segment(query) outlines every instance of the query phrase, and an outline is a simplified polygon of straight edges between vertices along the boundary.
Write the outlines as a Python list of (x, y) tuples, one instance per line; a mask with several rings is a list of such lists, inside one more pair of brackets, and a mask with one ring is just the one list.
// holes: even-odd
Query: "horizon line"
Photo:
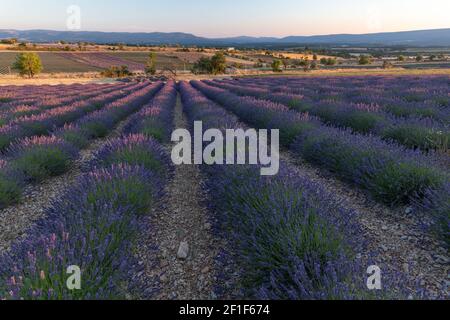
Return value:
[(302, 35), (294, 35), (294, 34), (283, 36), (261, 36), (241, 35), (227, 36), (217, 37), (213, 37), (198, 35), (196, 33), (177, 31), (110, 31), (88, 30), (69, 30), (47, 29), (42, 29), (38, 28), (32, 29), (0, 29), (0, 31), (18, 31), (22, 32), (31, 31), (46, 31), (75, 33), (80, 32), (114, 33), (137, 34), (149, 34), (156, 33), (169, 34), (178, 33), (191, 35), (202, 38), (209, 39), (218, 39), (237, 38), (241, 37), (260, 38), (269, 38), (282, 39), (290, 37), (309, 37), (326, 36), (349, 35), (363, 35), (386, 34), (392, 33), (413, 32), (428, 31), (445, 30), (450, 29), (450, 26), (445, 28), (423, 29), (402, 30), (396, 31), (386, 31), (363, 33), (330, 33), (324, 34)]

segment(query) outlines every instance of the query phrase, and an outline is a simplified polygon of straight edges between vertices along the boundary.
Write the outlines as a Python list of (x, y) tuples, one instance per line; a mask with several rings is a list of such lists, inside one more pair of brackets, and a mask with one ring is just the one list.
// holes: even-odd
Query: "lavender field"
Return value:
[[(135, 300), (236, 299), (285, 300), (448, 299), (448, 256), (450, 217), (450, 79), (446, 76), (266, 77), (195, 81), (139, 82), (58, 86), (0, 87), (0, 300), (89, 300), (120, 299)], [(211, 129), (224, 133), (228, 130), (269, 129), (279, 130), (280, 146), (279, 173), (273, 176), (261, 176), (261, 165), (223, 165), (219, 164), (175, 165), (171, 157), (173, 131), (183, 128), (194, 135), (196, 122), (201, 122), (204, 130)], [(382, 270), (382, 287), (375, 290), (368, 283), (368, 269), (374, 266)], [(81, 62), (103, 69), (103, 59), (84, 54)], [(70, 276), (77, 267), (81, 273), (80, 287)], [(131, 70), (143, 67), (137, 61)]]

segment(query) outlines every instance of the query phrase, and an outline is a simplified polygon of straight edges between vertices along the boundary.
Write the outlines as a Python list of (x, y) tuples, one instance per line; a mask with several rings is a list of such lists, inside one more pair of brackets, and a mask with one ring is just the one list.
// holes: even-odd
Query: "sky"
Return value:
[(346, 33), (368, 33), (442, 28), (450, 28), (450, 0), (444, 0), (312, 0), (135, 0), (0, 0), (0, 29), (17, 29), (21, 30), (36, 29), (96, 31), (149, 32), (184, 32), (206, 37), (251, 36), (271, 36), (282, 37), (292, 35), (312, 35)]

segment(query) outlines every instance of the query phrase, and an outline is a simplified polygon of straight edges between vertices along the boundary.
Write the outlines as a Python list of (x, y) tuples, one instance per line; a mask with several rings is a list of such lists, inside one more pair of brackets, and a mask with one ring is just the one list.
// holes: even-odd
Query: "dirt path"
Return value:
[(96, 151), (100, 149), (105, 144), (107, 140), (118, 136), (121, 134), (123, 127), (126, 123), (127, 119), (125, 119), (116, 126), (115, 128), (107, 137), (93, 141), (87, 148), (80, 151), (80, 155), (69, 171), (62, 175), (48, 179), (39, 184), (33, 185), (29, 185), (25, 188), (22, 201), (18, 204), (4, 209), (0, 211), (0, 253), (8, 249), (12, 242), (25, 235), (26, 232), (35, 221), (42, 217), (46, 208), (48, 208), (52, 200), (57, 198), (63, 194), (69, 187), (73, 185), (82, 174), (82, 169), (93, 157)]
[[(169, 183), (166, 189), (166, 194), (161, 202), (161, 207), (154, 212), (152, 220), (153, 227), (151, 232), (146, 234), (141, 243), (142, 250), (140, 254), (142, 262), (145, 266), (145, 278), (150, 280), (156, 278), (160, 289), (155, 299), (162, 300), (212, 299), (214, 296), (213, 292), (214, 278), (214, 265), (218, 250), (218, 240), (212, 236), (207, 210), (202, 203), (206, 196), (203, 192), (201, 186), (202, 177), (197, 166), (183, 165), (176, 167), (173, 179)], [(183, 115), (181, 101), (178, 97), (175, 114), (175, 128), (187, 128), (187, 122)], [(154, 246), (155, 242), (158, 247), (158, 257), (152, 257), (150, 251), (144, 249)], [(171, 152), (171, 146), (167, 146), (168, 151)], [(151, 263), (156, 260), (158, 264)]]

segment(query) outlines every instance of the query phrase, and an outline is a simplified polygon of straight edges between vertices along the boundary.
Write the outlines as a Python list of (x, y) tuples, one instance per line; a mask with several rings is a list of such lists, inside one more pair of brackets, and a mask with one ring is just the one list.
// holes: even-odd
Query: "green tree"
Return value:
[(419, 62), (423, 61), (423, 56), (422, 55), (418, 55), (416, 58), (416, 61)]
[(402, 61), (401, 62), (405, 61), (405, 57), (403, 55), (399, 55), (401, 56), (398, 56), (398, 61)]
[(336, 65), (337, 61), (336, 59), (332, 58), (321, 58), (320, 61), (321, 64), (324, 65), (331, 66)]
[(198, 61), (193, 64), (192, 71), (195, 74), (199, 74), (210, 73), (212, 72), (211, 59), (210, 59), (206, 57), (201, 57)]
[(193, 66), (191, 71), (195, 74), (212, 74), (216, 75), (225, 73), (226, 69), (226, 57), (222, 52), (218, 52), (210, 59), (206, 57), (200, 58)]
[(282, 72), (282, 67), (281, 69), (282, 63), (282, 61), (280, 60), (275, 60), (273, 61), (271, 66), (273, 71), (276, 72)]
[(211, 73), (215, 75), (225, 73), (226, 69), (226, 58), (223, 52), (217, 52), (211, 59)]
[(13, 65), (14, 69), (18, 70), (21, 76), (27, 76), (32, 79), (36, 74), (40, 73), (43, 69), (42, 63), (40, 58), (37, 53), (21, 53), (17, 55), (16, 60)]
[(359, 59), (359, 64), (362, 65), (368, 65), (372, 63), (371, 58), (369, 56), (365, 55), (361, 55)]
[(150, 74), (152, 75), (156, 74), (156, 54), (153, 52), (151, 52), (148, 57), (148, 59), (146, 63), (145, 72), (146, 74)]

